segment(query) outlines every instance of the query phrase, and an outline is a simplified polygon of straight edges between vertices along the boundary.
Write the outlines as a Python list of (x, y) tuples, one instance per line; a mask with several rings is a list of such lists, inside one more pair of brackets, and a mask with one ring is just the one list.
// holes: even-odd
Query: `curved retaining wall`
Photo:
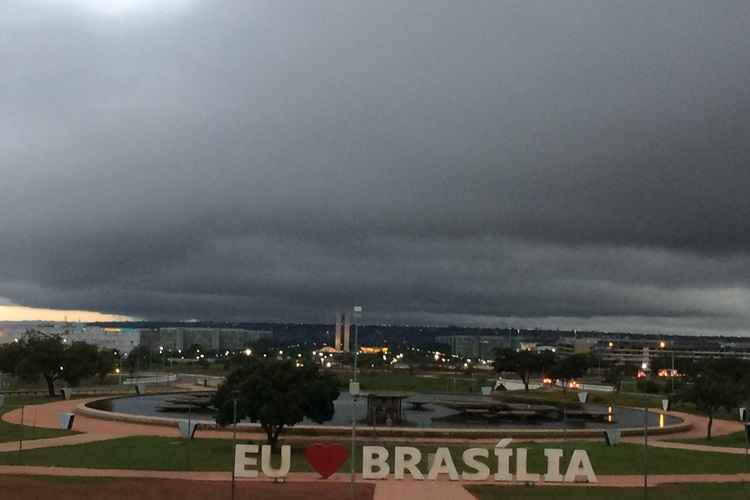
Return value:
[[(603, 438), (603, 429), (514, 429), (510, 428), (494, 429), (436, 428), (401, 427), (373, 427), (361, 425), (356, 428), (359, 436), (383, 437), (387, 436), (395, 437), (489, 439), (508, 437), (530, 439), (555, 438)], [(140, 424), (176, 427), (182, 419), (127, 414), (94, 409), (86, 406), (92, 402), (119, 398), (102, 398), (79, 405), (74, 411), (78, 415), (104, 420)], [(284, 434), (291, 435), (324, 436), (338, 436), (351, 434), (351, 427), (341, 426), (298, 425), (284, 429)], [(662, 427), (649, 427), (648, 435), (661, 435), (685, 432), (693, 428), (690, 422), (683, 422)], [(199, 430), (229, 430), (209, 421), (195, 419)], [(260, 424), (242, 423), (237, 425), (237, 430), (241, 432), (261, 432)], [(643, 436), (643, 428), (621, 428), (621, 436)]]

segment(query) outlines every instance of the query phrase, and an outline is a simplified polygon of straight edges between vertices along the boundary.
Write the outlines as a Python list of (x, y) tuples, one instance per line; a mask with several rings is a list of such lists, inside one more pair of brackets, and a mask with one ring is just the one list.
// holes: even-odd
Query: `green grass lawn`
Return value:
[(745, 448), (746, 444), (745, 432), (741, 431), (735, 433), (713, 437), (709, 440), (705, 438), (688, 439), (674, 440), (674, 441), (683, 443), (696, 444), (711, 446), (726, 447)]
[[(553, 487), (513, 487), (479, 485), (468, 486), (467, 490), (480, 500), (530, 500), (537, 499), (576, 500), (580, 499), (593, 500), (643, 500), (643, 490), (639, 488), (605, 488)], [(682, 500), (746, 500), (750, 495), (750, 483), (714, 484), (697, 483), (686, 485), (672, 485), (649, 488), (649, 498), (659, 499), (670, 498), (678, 498)]]
[[(20, 439), (27, 440), (55, 437), (74, 434), (74, 432), (63, 430), (49, 429), (11, 424), (4, 421), (0, 420), (0, 443), (6, 442), (17, 441)], [(6, 402), (0, 410), (1, 415), (25, 405), (39, 404), (54, 401), (52, 398), (15, 398)]]
[[(231, 470), (232, 456), (232, 445), (231, 440), (199, 439), (189, 442), (174, 438), (130, 437), (116, 440), (78, 445), (0, 454), (0, 464), (7, 465), (18, 464), (83, 467), (94, 468), (118, 468), (168, 470)], [(642, 473), (643, 447), (635, 444), (624, 444), (611, 448), (599, 443), (589, 442), (566, 442), (522, 444), (529, 449), (528, 469), (533, 472), (544, 472), (546, 465), (542, 448), (562, 448), (567, 458), (573, 449), (587, 449), (596, 474), (637, 474)], [(744, 457), (724, 454), (655, 448), (649, 448), (648, 453), (649, 473), (656, 474), (736, 473), (747, 471)], [(303, 446), (293, 446), (292, 471), (310, 471), (303, 454)], [(465, 446), (453, 446), (452, 455), (458, 469), (462, 471), (461, 452)], [(434, 452), (434, 446), (421, 446), (423, 454), (422, 468), (426, 469), (426, 454)], [(489, 462), (491, 470), (496, 469), (491, 458)], [(346, 463), (341, 470), (348, 471), (350, 466)]]

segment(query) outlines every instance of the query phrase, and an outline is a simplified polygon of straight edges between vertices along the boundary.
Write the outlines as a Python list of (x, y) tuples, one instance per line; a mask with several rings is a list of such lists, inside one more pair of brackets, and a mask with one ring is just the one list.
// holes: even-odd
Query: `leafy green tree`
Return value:
[(569, 382), (583, 376), (588, 370), (591, 361), (589, 355), (579, 353), (561, 359), (554, 364), (550, 371), (550, 375), (554, 378), (562, 381), (564, 392), (567, 391), (567, 387)]
[(252, 422), (258, 422), (266, 434), (268, 443), (275, 446), (283, 428), (292, 426), (302, 421), (306, 417), (318, 423), (330, 420), (334, 414), (334, 402), (339, 395), (338, 380), (335, 375), (322, 372), (312, 363), (297, 367), (293, 361), (253, 358), (244, 366), (230, 373), (224, 383), (220, 385), (213, 399), (213, 404), (216, 409), (215, 418), (218, 425), (225, 426), (233, 423), (233, 399), (238, 399), (238, 420), (248, 419)]
[(96, 371), (98, 356), (97, 348), (82, 342), (76, 342), (69, 345), (59, 335), (48, 335), (37, 332), (31, 332), (23, 339), (3, 347), (0, 351), (0, 370), (7, 372), (28, 380), (36, 380), (40, 376), (45, 380), (50, 397), (55, 395), (54, 383), (58, 380), (64, 380), (72, 385), (76, 385), (83, 379), (93, 375)]
[(88, 378), (96, 374), (99, 361), (99, 352), (96, 346), (82, 342), (74, 342), (64, 350), (63, 357), (63, 370), (61, 376), (65, 381), (74, 386), (79, 384), (81, 380)]
[(109, 349), (103, 349), (98, 352), (96, 367), (96, 374), (101, 384), (104, 381), (108, 375), (112, 374), (117, 366), (117, 360), (116, 351)]
[(730, 411), (740, 404), (750, 389), (750, 363), (744, 360), (736, 359), (714, 359), (705, 361), (694, 366), (687, 376), (687, 383), (682, 388), (677, 397), (680, 400), (693, 403), (697, 409), (708, 417), (707, 434), (707, 439), (711, 439), (713, 419), (716, 412), (722, 408)]
[(39, 376), (43, 377), (47, 384), (48, 391), (50, 396), (55, 396), (54, 382), (63, 378), (66, 347), (61, 337), (56, 335), (52, 336), (37, 334), (31, 334), (19, 342), (23, 348), (22, 359), (16, 369), (16, 374), (26, 379), (33, 379)]
[(554, 365), (555, 361), (554, 354), (548, 351), (541, 352), (523, 351), (517, 351), (510, 349), (498, 349), (495, 360), (495, 370), (499, 373), (507, 371), (516, 373), (522, 381), (527, 392), (528, 392), (530, 379), (535, 374), (540, 374)]
[(19, 341), (15, 341), (7, 344), (0, 345), (0, 372), (11, 374), (16, 374), (18, 366), (23, 359), (25, 346)]

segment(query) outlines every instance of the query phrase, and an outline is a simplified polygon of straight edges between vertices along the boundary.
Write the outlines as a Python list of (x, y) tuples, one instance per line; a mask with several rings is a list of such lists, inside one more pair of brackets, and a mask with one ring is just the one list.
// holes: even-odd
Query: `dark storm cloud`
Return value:
[(140, 0), (116, 14), (102, 12), (94, 0), (40, 1), (7, 2), (0, 17), (0, 60), (4, 66), (0, 105), (6, 119), (0, 122), (0, 213), (0, 295), (25, 305), (82, 308), (157, 318), (326, 319), (331, 308), (360, 300), (378, 318), (563, 318), (608, 317), (612, 324), (663, 324), (673, 318), (683, 328), (706, 318), (735, 331), (748, 306), (750, 186), (750, 6), (745, 2), (561, 2), (379, 2), (366, 5), (343, 2), (228, 2)]

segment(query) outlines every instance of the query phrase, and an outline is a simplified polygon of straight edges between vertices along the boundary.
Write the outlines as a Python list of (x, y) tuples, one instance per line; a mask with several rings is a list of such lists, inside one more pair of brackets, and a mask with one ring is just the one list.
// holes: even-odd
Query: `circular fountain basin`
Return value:
[[(460, 407), (462, 403), (480, 404), (497, 400), (479, 395), (414, 394), (403, 401), (403, 415), (405, 422), (398, 426), (371, 426), (363, 424), (366, 417), (366, 402), (361, 397), (355, 402), (349, 393), (342, 393), (334, 403), (335, 411), (333, 420), (320, 424), (306, 420), (290, 429), (290, 433), (318, 435), (333, 435), (351, 432), (352, 414), (356, 411), (359, 435), (391, 435), (477, 438), (503, 436), (538, 438), (543, 437), (601, 437), (606, 429), (619, 428), (623, 435), (638, 435), (643, 433), (644, 413), (642, 409), (623, 407), (612, 407), (612, 418), (593, 419), (578, 415), (570, 416), (565, 419), (534, 415), (528, 418), (508, 417), (493, 417), (470, 415), (445, 405), (453, 403)], [(176, 426), (178, 422), (189, 418), (198, 424), (201, 429), (218, 429), (211, 412), (161, 411), (177, 394), (155, 394), (150, 395), (100, 399), (79, 407), (78, 412), (90, 417), (158, 425)], [(682, 432), (691, 427), (677, 416), (649, 411), (647, 418), (650, 434)], [(595, 414), (607, 413), (610, 409), (605, 405), (587, 404), (585, 408)], [(258, 425), (244, 422), (239, 425), (242, 431), (258, 431)]]

